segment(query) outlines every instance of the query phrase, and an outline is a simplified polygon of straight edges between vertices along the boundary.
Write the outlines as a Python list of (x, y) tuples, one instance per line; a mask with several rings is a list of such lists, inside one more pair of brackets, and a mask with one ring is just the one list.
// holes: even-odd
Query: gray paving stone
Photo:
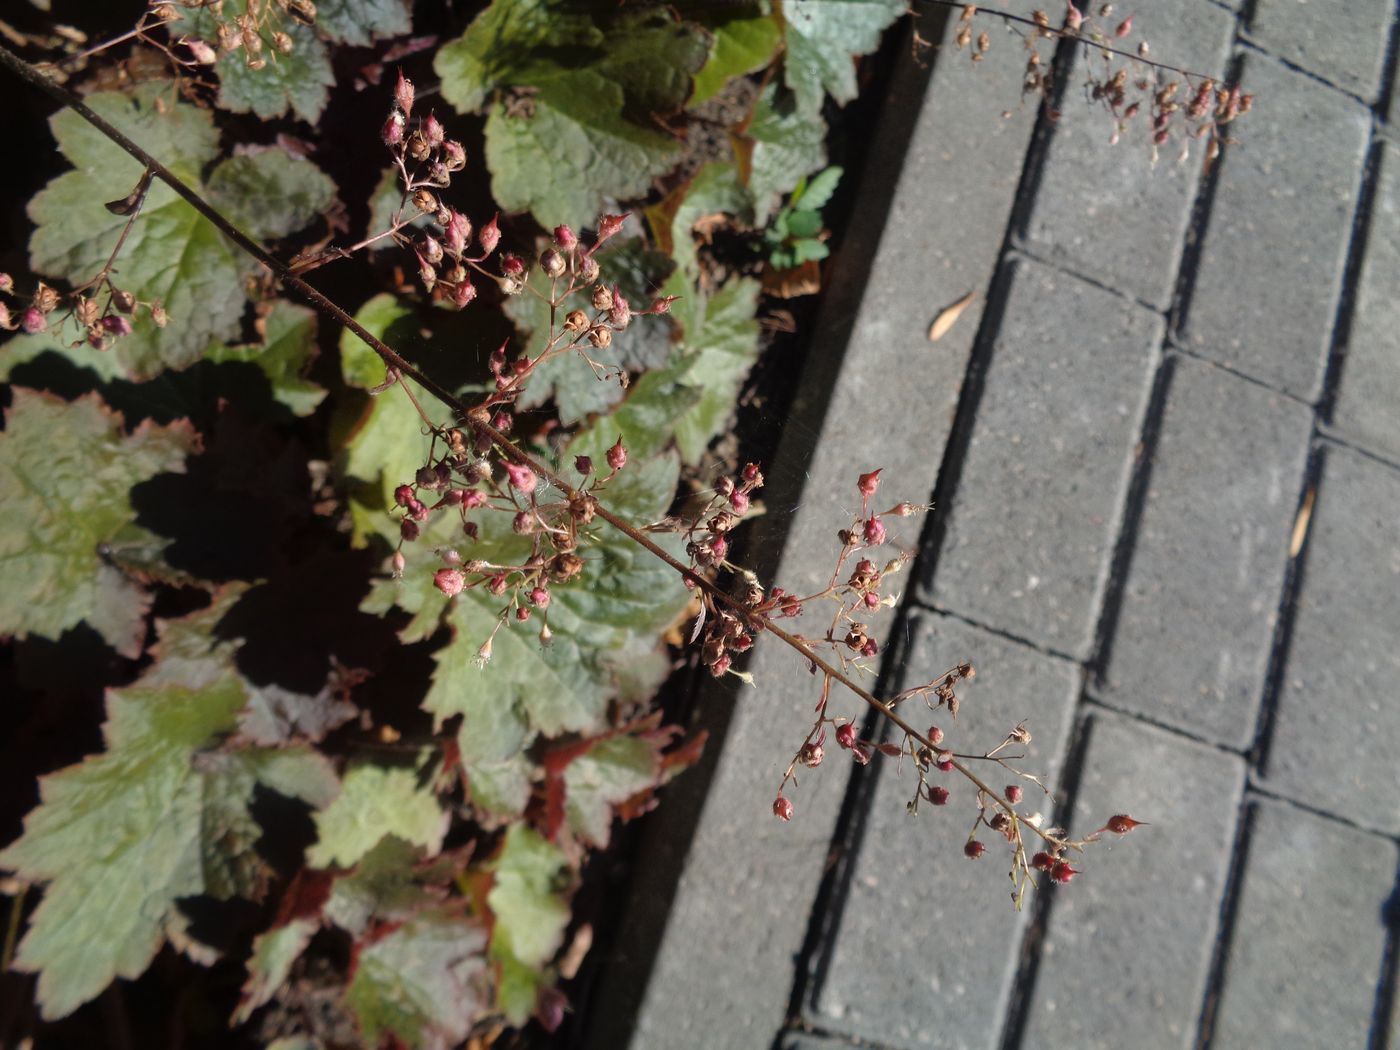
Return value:
[(1258, 0), (1249, 26), (1250, 38), (1269, 51), (1373, 102), (1379, 91), (1393, 7), (1392, 0)]
[(779, 1043), (780, 1050), (846, 1050), (857, 1045), (845, 1039), (833, 1038), (827, 1035), (809, 1032), (791, 1032), (784, 1034)]
[[(1153, 162), (1150, 124), (1144, 116), (1136, 117), (1115, 147), (1108, 145), (1117, 123), (1103, 107), (1085, 101), (1080, 85), (1090, 72), (1104, 77), (1104, 63), (1091, 49), (1079, 52), (1068, 80), (1068, 94), (1048, 145), (1039, 191), (1022, 235), (1029, 251), (1164, 309), (1170, 306), (1187, 225), (1196, 195), (1201, 166), (1200, 146), (1179, 161), (1185, 137), (1176, 135)], [(1134, 32), (1127, 42), (1148, 41), (1153, 55), (1165, 56), (1174, 64), (1214, 76), (1222, 74), (1236, 22), (1230, 14), (1206, 0), (1158, 0), (1134, 14)], [(1154, 76), (1153, 92), (1175, 78), (1170, 73)], [(1115, 59), (1115, 70), (1125, 63)]]
[[(897, 72), (842, 258), (835, 259), (813, 349), (763, 495), (770, 506), (796, 509), (773, 528), (790, 523), (780, 565), (761, 566), (780, 584), (794, 590), (829, 576), (846, 510), (859, 510), (856, 475), (879, 465), (891, 499), (925, 500), (934, 486), (985, 293), (996, 265), (1034, 118), (1033, 109), (1003, 122), (999, 114), (1019, 93), (1021, 67), (1011, 47), (981, 63), (938, 59), (923, 97), (909, 92), (912, 64)], [(749, 664), (759, 688), (712, 701), (709, 784), (688, 774), (672, 785), (635, 879), (676, 888), (670, 908), (643, 891), (631, 905), (599, 994), (598, 1020), (588, 1044), (596, 1050), (692, 1050), (697, 1047), (767, 1050), (785, 1022), (795, 971), (848, 777), (835, 763), (802, 781), (791, 825), (774, 819), (770, 806), (782, 772), (811, 718), (815, 684), (785, 648), (764, 637)], [(925, 333), (936, 312), (971, 290), (980, 296), (942, 340), (930, 346)], [(672, 814), (696, 823), (688, 840), (667, 831)], [(891, 172), (899, 172), (888, 222), (879, 195), (890, 191)], [(890, 523), (907, 546), (916, 543), (917, 531)], [(908, 146), (903, 166), (878, 152)], [(868, 258), (868, 272), (848, 262)]]
[(1116, 812), (1153, 822), (1120, 840), (1090, 845), (1074, 883), (1056, 887), (1022, 1044), (1028, 1050), (1063, 1047), (1146, 1050), (1192, 1047), (1218, 925), (1218, 911), (1233, 843), (1244, 776), (1243, 759), (1120, 717), (1106, 714), (1094, 716), (1071, 830), (1076, 834), (1093, 830)]
[(1340, 435), (1394, 459), (1400, 459), (1400, 298), (1395, 294), (1400, 285), (1400, 147), (1389, 145), (1384, 148), (1363, 267), (1360, 275), (1346, 357), (1343, 362), (1332, 424)]
[(932, 587), (923, 591), (937, 605), (1075, 657), (1086, 656), (1090, 647), (1133, 454), (1163, 328), (1159, 317), (1110, 293), (1036, 263), (1020, 260), (1016, 265), (958, 487), (953, 499)]
[(1394, 746), (1400, 738), (1400, 504), (1400, 472), (1342, 447), (1328, 449), (1313, 516), (1295, 622), (1267, 756), (1266, 781), (1273, 790), (1363, 825), (1400, 834), (1400, 767)]
[(1247, 55), (1242, 86), (1257, 96), (1255, 109), (1233, 132), (1242, 142), (1225, 150), (1181, 339), (1200, 354), (1309, 401), (1319, 394), (1350, 236), (1369, 126), (1369, 111), (1354, 101), (1261, 55)]
[(1275, 617), (1288, 560), (1288, 547), (1313, 423), (1308, 407), (1198, 360), (1179, 356), (1173, 363), (1165, 409), (1102, 687), (1093, 691), (1106, 702), (1234, 748), (1245, 749), (1253, 739), (1273, 637)]
[(1382, 915), (1394, 887), (1397, 853), (1393, 843), (1276, 802), (1262, 801), (1254, 805), (1247, 853), (1212, 1045), (1220, 1050), (1244, 1050), (1264, 1046), (1280, 1050), (1306, 1050), (1317, 1046), (1362, 1047), (1368, 1044), (1386, 936)]
[[(914, 817), (905, 808), (918, 783), (911, 766), (887, 761), (880, 766), (862, 848), (852, 871), (848, 898), (832, 937), (825, 980), (815, 996), (813, 1025), (899, 1048), (992, 1048), (1001, 1045), (1000, 1028), (1021, 952), (1021, 940), (1029, 910), (1017, 913), (1009, 900), (1008, 857), (994, 845), (975, 863), (960, 852), (975, 815), (975, 790), (958, 775), (934, 774), (953, 794), (946, 808), (924, 802)], [(901, 688), (929, 682), (963, 658), (974, 661), (978, 676), (958, 689), (963, 704), (958, 723), (926, 713), (920, 701), (905, 714), (921, 726), (935, 721), (947, 731), (946, 743), (960, 751), (983, 751), (996, 745), (1017, 722), (1026, 719), (1034, 737), (1017, 767), (1035, 772), (1055, 785), (1081, 677), (1077, 666), (938, 614), (921, 614), (914, 627), (910, 661), (901, 677)], [(1048, 811), (1044, 798), (1026, 784), (1025, 812)], [(1014, 780), (1005, 770), (978, 764), (997, 786)]]

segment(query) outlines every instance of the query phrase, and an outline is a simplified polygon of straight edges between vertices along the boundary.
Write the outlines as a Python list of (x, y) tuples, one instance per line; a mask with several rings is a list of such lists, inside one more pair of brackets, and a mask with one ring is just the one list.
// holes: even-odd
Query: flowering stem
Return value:
[[(267, 268), (280, 281), (374, 349), (391, 372), (414, 381), (455, 414), (457, 419), (489, 437), (510, 460), (530, 468), (573, 500), (582, 495), (558, 475), (524, 451), (491, 423), (488, 409), (469, 406), (421, 372), (331, 300), (296, 275), (288, 266), (243, 232), (162, 164), (67, 90), (1, 45), (0, 64), (65, 106), (71, 108), (178, 194), (233, 242)], [(928, 747), (936, 746), (894, 710), (893, 703), (882, 701), (815, 652), (804, 640), (778, 626), (769, 616), (754, 611), (652, 541), (645, 533), (595, 500), (596, 515), (641, 546), (715, 600), (733, 610), (743, 620), (777, 637), (823, 673), (846, 687), (915, 740)], [(1011, 804), (956, 758), (953, 766), (1011, 818), (1021, 823)], [(1032, 825), (1032, 829), (1048, 842), (1058, 846), (1061, 842)]]

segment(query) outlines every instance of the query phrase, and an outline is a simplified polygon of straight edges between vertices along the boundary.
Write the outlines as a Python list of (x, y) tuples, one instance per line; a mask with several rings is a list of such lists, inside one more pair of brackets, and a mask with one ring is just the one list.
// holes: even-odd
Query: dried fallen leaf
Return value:
[(944, 309), (936, 316), (929, 329), (928, 338), (930, 342), (936, 342), (948, 333), (968, 306), (976, 299), (976, 292), (970, 292), (963, 297)]
[(1300, 551), (1307, 534), (1316, 493), (1316, 487), (1310, 487), (1305, 495), (1296, 517), (1289, 548), (1289, 557), (1294, 559)]

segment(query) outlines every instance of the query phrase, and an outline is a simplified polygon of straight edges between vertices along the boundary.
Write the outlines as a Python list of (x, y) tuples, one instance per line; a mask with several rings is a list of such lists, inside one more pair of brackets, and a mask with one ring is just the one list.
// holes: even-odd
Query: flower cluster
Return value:
[(201, 10), (214, 20), (216, 48), (200, 37), (182, 36), (174, 42), (188, 49), (193, 58), (193, 64), (211, 66), (224, 56), (240, 52), (247, 67), (255, 71), (266, 68), (270, 55), (290, 55), (295, 49), (295, 40), (286, 30), (289, 23), (311, 26), (316, 23), (316, 6), (313, 0), (248, 0), (241, 14), (225, 15), (224, 0), (163, 0), (152, 5), (152, 15), (163, 25), (181, 18), (178, 8)]
[[(34, 293), (26, 298), (17, 294), (11, 276), (0, 272), (0, 328), (33, 334), (51, 331), (59, 335), (71, 319), (80, 336), (72, 345), (87, 344), (97, 350), (109, 350), (116, 340), (133, 332), (133, 320), (144, 309), (157, 327), (164, 327), (169, 319), (160, 301), (147, 302), (139, 300), (130, 292), (114, 287), (105, 269), (99, 277), (64, 296), (45, 283), (39, 282)], [(7, 297), (15, 302), (13, 309), (6, 301)]]

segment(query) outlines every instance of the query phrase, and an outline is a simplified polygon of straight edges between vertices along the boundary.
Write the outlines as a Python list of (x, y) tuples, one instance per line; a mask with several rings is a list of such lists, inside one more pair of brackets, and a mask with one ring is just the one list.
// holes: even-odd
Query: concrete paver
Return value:
[(1272, 644), (1276, 613), (1288, 562), (1288, 549), (1312, 425), (1312, 413), (1303, 405), (1204, 362), (1182, 357), (1174, 361), (1163, 417), (1110, 648), (1104, 684), (1094, 693), (1110, 704), (1240, 750), (1248, 747), (1254, 736)]
[(960, 481), (950, 512), (933, 582), (920, 591), (933, 604), (1071, 656), (1085, 657), (1091, 645), (1136, 440), (1158, 356), (1163, 324), (1157, 315), (1099, 288), (1029, 260), (1016, 261)]
[(1379, 920), (1394, 886), (1397, 856), (1394, 843), (1267, 799), (1255, 804), (1236, 916), (1224, 973), (1222, 997), (1214, 1024), (1213, 1047), (1229, 1050), (1266, 1046), (1280, 1050), (1302, 1050), (1320, 1045), (1359, 1047), (1367, 1045), (1386, 935)]
[(1391, 0), (1284, 0), (1257, 0), (1249, 28), (1250, 38), (1272, 53), (1372, 102), (1379, 90), (1385, 59), (1388, 27), (1393, 13)]

